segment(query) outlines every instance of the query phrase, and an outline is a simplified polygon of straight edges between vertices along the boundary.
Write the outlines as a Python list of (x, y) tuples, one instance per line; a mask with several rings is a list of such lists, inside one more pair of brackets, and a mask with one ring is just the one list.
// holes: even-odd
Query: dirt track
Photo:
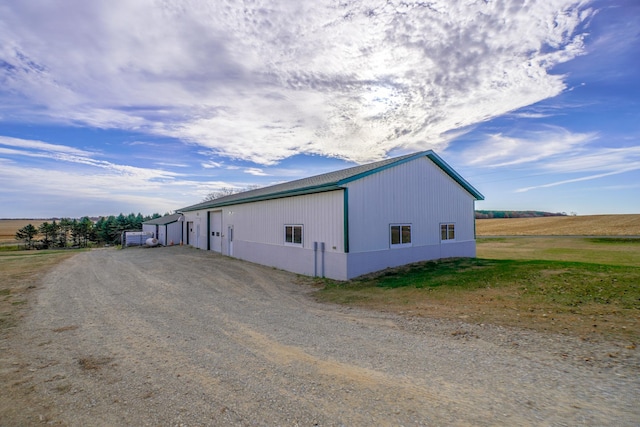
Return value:
[[(2, 347), (1, 369), (14, 380), (2, 393), (4, 402), (25, 403), (11, 419), (0, 420), (0, 426), (46, 423), (72, 425), (359, 425), (605, 425), (628, 426), (640, 424), (638, 365), (581, 364), (559, 353), (556, 337), (481, 326), (482, 336), (443, 321), (420, 319), (409, 323), (396, 316), (318, 304), (309, 296), (314, 288), (298, 283), (295, 275), (185, 247), (147, 249), (101, 250), (81, 253), (64, 262), (45, 278), (29, 316)], [(517, 345), (518, 338), (529, 344), (525, 348)]]

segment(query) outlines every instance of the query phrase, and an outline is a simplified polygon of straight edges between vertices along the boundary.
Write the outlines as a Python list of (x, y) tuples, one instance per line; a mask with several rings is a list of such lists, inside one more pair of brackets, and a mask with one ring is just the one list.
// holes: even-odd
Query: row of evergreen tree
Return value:
[(24, 242), (28, 249), (37, 248), (48, 249), (46, 248), (86, 247), (95, 244), (119, 244), (122, 232), (132, 230), (142, 230), (142, 222), (161, 217), (158, 213), (148, 216), (143, 216), (139, 212), (137, 215), (132, 213), (126, 216), (121, 213), (117, 216), (101, 217), (95, 222), (87, 216), (80, 219), (61, 218), (57, 221), (45, 222), (36, 227), (30, 223), (16, 232), (15, 238)]
[[(496, 210), (475, 210), (475, 218), (478, 219), (503, 218), (529, 218), (538, 217), (561, 216), (567, 216), (567, 212), (558, 212), (556, 213), (540, 211), (518, 211)], [(571, 215), (575, 215), (575, 213), (571, 213)]]

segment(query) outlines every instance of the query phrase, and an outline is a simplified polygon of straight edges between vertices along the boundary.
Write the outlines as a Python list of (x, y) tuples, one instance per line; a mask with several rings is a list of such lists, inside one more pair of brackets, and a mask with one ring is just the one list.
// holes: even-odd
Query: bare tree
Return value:
[(241, 193), (247, 191), (254, 190), (260, 188), (260, 186), (253, 184), (255, 185), (250, 185), (242, 188), (222, 187), (215, 191), (210, 192), (203, 198), (203, 202), (215, 200), (220, 198), (234, 194)]

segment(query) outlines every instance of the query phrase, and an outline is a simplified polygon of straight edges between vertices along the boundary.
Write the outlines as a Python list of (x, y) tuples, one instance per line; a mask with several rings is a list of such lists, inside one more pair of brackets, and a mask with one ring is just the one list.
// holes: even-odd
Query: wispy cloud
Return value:
[(208, 161), (206, 162), (202, 162), (201, 165), (203, 168), (208, 169), (214, 169), (221, 168), (223, 165), (221, 163), (212, 161)]
[(628, 172), (640, 169), (640, 165), (635, 167), (627, 168), (610, 172), (591, 175), (584, 176), (576, 178), (557, 181), (545, 184), (521, 188), (517, 189), (515, 192), (519, 193), (542, 188), (548, 188), (566, 184), (592, 180), (597, 179)]
[(245, 173), (256, 176), (269, 176), (269, 174), (268, 174), (261, 169), (259, 168), (246, 168), (244, 171)]
[(185, 163), (181, 163), (165, 162), (157, 162), (155, 163), (159, 166), (165, 166), (179, 168), (185, 168), (189, 167), (189, 165)]
[(328, 155), (360, 162), (382, 158), (391, 151), (446, 147), (452, 132), (554, 96), (565, 89), (564, 77), (550, 73), (551, 68), (584, 53), (584, 25), (594, 13), (584, 0), (557, 0), (523, 3), (519, 0), (496, 2), (439, 1), (429, 2), (276, 2), (261, 0), (242, 5), (204, 0), (159, 2), (114, 0), (58, 4), (14, 2), (0, 6), (0, 78), (5, 106), (0, 108), (0, 115), (16, 120), (39, 120), (136, 131), (172, 137), (201, 146), (214, 154), (269, 165), (298, 153)]
[(536, 176), (538, 181), (547, 175), (551, 181), (543, 184), (518, 188), (513, 191), (520, 193), (536, 189), (547, 188), (602, 178), (640, 170), (640, 146), (634, 145), (619, 147), (603, 147), (600, 136), (596, 133), (573, 133), (563, 128), (555, 126), (545, 126), (542, 130), (517, 132), (512, 135), (495, 134), (486, 136), (462, 152), (459, 156), (464, 165), (481, 170), (493, 170), (478, 175), (486, 175), (496, 173), (510, 173), (511, 180), (516, 179), (512, 172), (517, 171), (517, 177), (529, 177)]
[(495, 168), (537, 162), (585, 149), (588, 144), (598, 138), (596, 133), (572, 133), (562, 128), (553, 126), (546, 126), (543, 130), (529, 131), (517, 136), (511, 136), (500, 134), (487, 135), (485, 140), (479, 142), (464, 152), (462, 156), (464, 162), (469, 165)]
[(575, 153), (571, 153), (565, 157), (552, 161), (542, 166), (548, 170), (557, 173), (591, 172), (596, 171), (626, 171), (640, 169), (640, 146), (632, 146), (630, 147), (607, 148), (601, 147), (592, 147), (587, 150)]
[[(0, 185), (2, 196), (12, 201), (12, 206), (22, 202), (28, 204), (33, 215), (38, 215), (38, 206), (42, 206), (42, 215), (65, 216), (83, 206), (93, 209), (82, 214), (95, 214), (114, 213), (110, 205), (130, 206), (132, 211), (142, 211), (146, 213), (170, 211), (178, 207), (193, 204), (194, 198), (203, 197), (213, 189), (224, 187), (234, 187), (234, 183), (218, 180), (196, 181), (186, 174), (179, 174), (155, 168), (145, 168), (105, 161), (95, 158), (96, 154), (75, 150), (70, 147), (33, 141), (2, 138), (0, 144), (0, 153), (7, 158), (0, 157)], [(26, 165), (18, 161), (19, 157), (51, 158), (55, 162), (47, 162), (41, 165)], [(6, 145), (20, 146), (19, 149), (2, 147)], [(102, 207), (103, 211), (95, 211), (96, 207)], [(6, 214), (4, 208), (2, 214)]]
[(30, 140), (8, 137), (4, 136), (0, 136), (0, 149), (2, 146), (11, 147), (14, 154), (22, 154), (27, 155), (35, 153), (60, 154), (83, 156), (88, 156), (92, 154), (88, 151), (78, 149), (73, 147), (48, 143), (36, 140)]

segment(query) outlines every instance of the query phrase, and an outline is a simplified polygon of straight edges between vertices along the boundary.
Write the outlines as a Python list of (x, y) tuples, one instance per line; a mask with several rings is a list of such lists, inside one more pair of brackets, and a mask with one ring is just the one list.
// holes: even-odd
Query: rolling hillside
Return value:
[(551, 236), (555, 235), (572, 236), (640, 236), (640, 214), (623, 214), (619, 215), (558, 216), (551, 217), (521, 218), (481, 219), (476, 220), (476, 231), (478, 237), (487, 236), (535, 236), (542, 235)]

